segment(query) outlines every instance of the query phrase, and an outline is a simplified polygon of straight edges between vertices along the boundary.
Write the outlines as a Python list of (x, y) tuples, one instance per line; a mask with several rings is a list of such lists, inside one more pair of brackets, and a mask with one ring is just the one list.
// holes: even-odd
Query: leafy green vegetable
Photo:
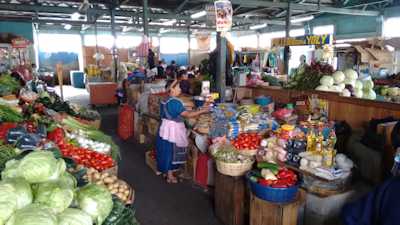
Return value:
[(105, 187), (94, 184), (89, 184), (79, 190), (77, 198), (78, 202), (80, 208), (91, 216), (93, 220), (95, 220), (97, 224), (101, 224), (110, 213), (113, 207), (113, 203), (111, 194)]
[(20, 88), (20, 83), (13, 77), (9, 74), (4, 74), (0, 76), (0, 96), (4, 96), (12, 94), (17, 92)]
[(5, 169), (1, 172), (2, 179), (6, 179), (15, 178), (18, 176), (18, 167), (20, 162), (16, 160), (12, 159), (14, 160), (9, 160), (5, 165)]
[(0, 104), (0, 122), (14, 122), (19, 123), (17, 122), (22, 122), (23, 118), (21, 113), (18, 112), (6, 105)]
[(17, 196), (17, 209), (19, 209), (23, 208), (32, 203), (33, 199), (33, 196), (31, 188), (28, 182), (25, 180), (21, 178), (11, 178), (13, 179), (8, 179), (3, 181), (2, 183), (11, 185), (14, 189), (14, 192)]
[(68, 208), (58, 215), (58, 225), (92, 225), (93, 223), (91, 216), (86, 213), (83, 211), (78, 209)]
[(17, 195), (15, 191), (15, 190), (11, 184), (6, 184), (2, 183), (4, 184), (0, 184), (0, 225), (3, 225), (7, 221), (17, 208)]
[(75, 177), (71, 174), (67, 172), (65, 172), (65, 173), (61, 175), (58, 181), (62, 186), (68, 187), (72, 189), (75, 189), (77, 185), (77, 181)]
[(266, 75), (262, 77), (263, 81), (268, 82), (270, 86), (281, 86), (280, 82), (279, 81), (276, 77), (268, 75)]
[(63, 186), (63, 185), (57, 182), (50, 182), (46, 183), (42, 183), (38, 185), (35, 194), (35, 198), (34, 202), (48, 207), (52, 209), (56, 213), (60, 213), (70, 206), (73, 200), (74, 196), (74, 192), (71, 188)]
[(49, 181), (56, 180), (65, 172), (66, 166), (64, 160), (60, 159), (57, 160), (54, 156), (52, 152), (42, 151), (36, 151), (31, 153), (30, 153), (22, 159), (19, 163), (17, 171), (17, 176), (25, 178), (29, 183), (40, 183)]
[(14, 147), (13, 147), (9, 145), (0, 145), (0, 171), (2, 171), (5, 167), (6, 162), (12, 159), (17, 156), (17, 152)]
[(56, 215), (52, 213), (52, 211), (48, 208), (44, 206), (36, 204), (32, 204), (22, 209), (18, 210), (17, 210), (7, 222), (6, 225), (58, 225), (57, 219)]
[(118, 197), (114, 196), (113, 197), (113, 208), (110, 214), (103, 223), (102, 225), (139, 225), (139, 224), (135, 217), (135, 210), (125, 205)]
[(103, 142), (108, 144), (111, 145), (111, 157), (116, 161), (121, 158), (120, 157), (120, 153), (119, 148), (114, 142), (111, 137), (105, 134), (92, 126), (80, 123), (80, 122), (71, 117), (66, 117), (68, 118), (63, 119), (62, 123), (69, 128), (75, 130), (83, 130), (88, 137), (88, 138), (93, 140), (96, 141)]

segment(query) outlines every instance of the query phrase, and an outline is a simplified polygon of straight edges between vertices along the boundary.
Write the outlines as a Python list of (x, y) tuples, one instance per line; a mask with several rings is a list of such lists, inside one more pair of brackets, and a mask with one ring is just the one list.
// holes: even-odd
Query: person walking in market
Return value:
[(165, 175), (167, 183), (177, 183), (178, 180), (174, 174), (174, 171), (179, 169), (180, 166), (186, 163), (186, 159), (188, 143), (187, 131), (184, 122), (184, 118), (194, 118), (200, 116), (201, 114), (208, 113), (208, 107), (205, 107), (198, 111), (187, 111), (184, 106), (181, 100), (177, 98), (181, 93), (179, 82), (176, 80), (167, 82), (167, 89), (169, 92), (169, 96), (160, 104), (160, 116), (162, 120), (157, 137), (156, 148), (156, 158), (158, 170)]

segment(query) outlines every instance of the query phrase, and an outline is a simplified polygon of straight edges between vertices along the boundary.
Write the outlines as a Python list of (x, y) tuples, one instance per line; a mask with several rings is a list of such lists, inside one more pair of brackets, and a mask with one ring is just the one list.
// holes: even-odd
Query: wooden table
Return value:
[(215, 213), (218, 219), (225, 225), (243, 225), (247, 224), (248, 219), (249, 205), (249, 193), (247, 188), (246, 181), (244, 176), (236, 177), (227, 176), (222, 174), (217, 171), (215, 174)]
[(281, 204), (269, 202), (261, 199), (252, 194), (250, 202), (250, 225), (297, 225), (298, 215), (299, 208), (304, 201), (305, 195), (303, 191), (299, 191), (298, 195), (295, 201), (289, 203)]

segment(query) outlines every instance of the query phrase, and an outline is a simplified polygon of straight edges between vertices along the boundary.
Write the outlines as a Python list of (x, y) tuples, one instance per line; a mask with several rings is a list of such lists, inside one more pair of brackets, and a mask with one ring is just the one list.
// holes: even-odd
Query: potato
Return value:
[(124, 192), (127, 196), (128, 194), (129, 196), (130, 192), (129, 190), (125, 190)]
[(117, 182), (118, 180), (118, 178), (114, 175), (110, 176), (110, 178), (112, 178), (114, 182)]
[(107, 184), (109, 184), (113, 183), (113, 181), (110, 177), (107, 177), (102, 180)]
[(101, 179), (104, 179), (110, 177), (108, 173), (102, 173), (101, 175)]
[(96, 173), (94, 175), (93, 173), (93, 178), (97, 180), (100, 179), (101, 175), (100, 177), (100, 174)]
[(98, 185), (102, 185), (104, 184), (100, 181), (94, 182)]

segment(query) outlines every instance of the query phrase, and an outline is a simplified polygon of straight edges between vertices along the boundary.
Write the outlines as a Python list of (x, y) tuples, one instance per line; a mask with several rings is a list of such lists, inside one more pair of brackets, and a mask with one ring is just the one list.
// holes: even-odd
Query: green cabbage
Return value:
[(12, 215), (17, 208), (17, 195), (15, 191), (15, 189), (11, 184), (7, 184), (3, 183), (4, 184), (0, 184), (0, 225), (4, 225), (5, 223)]
[(333, 79), (334, 77), (335, 84), (339, 84), (344, 82), (345, 78), (345, 76), (343, 72), (341, 71), (336, 71), (336, 72), (332, 74)]
[(18, 210), (17, 210), (7, 222), (6, 225), (58, 225), (57, 221), (57, 217), (51, 211), (51, 210), (44, 206), (36, 204), (32, 204), (22, 209)]
[(354, 81), (358, 79), (358, 74), (355, 70), (351, 69), (345, 69), (347, 70), (343, 71), (344, 75), (345, 75), (346, 79), (350, 80), (354, 80)]
[(18, 166), (18, 176), (25, 178), (28, 182), (33, 183), (40, 183), (49, 181), (56, 180), (60, 177), (60, 175), (64, 173), (66, 169), (66, 165), (63, 159), (57, 160), (53, 155), (53, 153), (45, 151), (37, 151), (29, 154), (23, 158), (20, 162)]
[(62, 213), (58, 215), (58, 225), (92, 225), (93, 223), (91, 216), (89, 215), (85, 212), (79, 209), (77, 209), (67, 208), (67, 209), (62, 212)]
[(326, 86), (330, 87), (334, 85), (334, 80), (332, 76), (328, 76), (326, 75), (322, 77), (320, 81), (320, 84)]
[(77, 186), (77, 181), (75, 177), (71, 174), (67, 172), (66, 172), (62, 174), (57, 182), (66, 187), (68, 187), (72, 189), (75, 189)]
[(28, 182), (25, 180), (21, 178), (11, 178), (13, 179), (8, 179), (2, 182), (5, 184), (10, 184), (15, 190), (15, 192), (17, 196), (17, 209), (19, 209), (23, 208), (32, 203), (33, 199), (32, 191), (30, 186)]
[(5, 179), (14, 178), (18, 176), (18, 171), (19, 161), (12, 159), (14, 160), (10, 160), (6, 163), (5, 168), (2, 172), (1, 175), (3, 180)]
[(365, 92), (369, 92), (369, 90), (372, 90), (374, 86), (374, 84), (372, 80), (365, 80), (363, 83), (363, 89)]
[(89, 184), (84, 187), (78, 191), (78, 195), (77, 198), (79, 206), (82, 210), (91, 215), (92, 219), (96, 221), (97, 224), (101, 224), (104, 220), (110, 213), (113, 207), (113, 203), (111, 194), (105, 187), (94, 184)]
[(375, 100), (376, 98), (376, 94), (374, 90), (371, 89), (369, 90), (364, 91), (363, 96), (362, 98), (371, 100)]
[(35, 198), (34, 202), (48, 207), (52, 209), (55, 213), (59, 213), (63, 211), (70, 206), (73, 200), (74, 196), (74, 191), (68, 187), (66, 187), (57, 182), (50, 182), (46, 183), (42, 183), (38, 185), (35, 191)]

